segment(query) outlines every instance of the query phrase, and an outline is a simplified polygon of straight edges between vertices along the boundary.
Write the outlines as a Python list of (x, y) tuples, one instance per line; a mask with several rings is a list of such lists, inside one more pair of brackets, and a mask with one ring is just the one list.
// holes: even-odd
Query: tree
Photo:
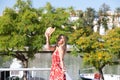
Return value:
[(115, 11), (118, 15), (120, 12), (120, 7), (119, 7), (115, 9)]
[(106, 32), (108, 30), (108, 26), (107, 23), (109, 20), (107, 12), (108, 11), (110, 10), (110, 6), (104, 3), (103, 3), (100, 8), (98, 12), (99, 18), (99, 23), (102, 23), (99, 25), (103, 25), (103, 26), (105, 29)]
[[(103, 47), (104, 49), (104, 43), (100, 41), (101, 37), (99, 34), (95, 33), (94, 34), (87, 37), (86, 36), (84, 37), (80, 37), (76, 42), (77, 45), (80, 52), (83, 56), (83, 63), (86, 65), (90, 65), (94, 66), (97, 71), (103, 75), (103, 74), (102, 70), (105, 65), (109, 63), (110, 59), (111, 61), (111, 55), (109, 55), (107, 51), (104, 51)], [(108, 58), (109, 56), (110, 58)], [(103, 79), (104, 80), (104, 76)]]
[[(113, 22), (116, 20), (115, 19), (115, 18), (119, 18), (120, 16), (120, 7), (119, 7), (115, 9), (115, 12), (113, 16)], [(113, 24), (113, 28), (114, 26), (114, 22)]]
[(120, 28), (116, 28), (112, 30), (110, 30), (106, 33), (108, 34), (102, 36), (97, 33), (93, 33), (92, 35), (86, 36), (82, 36), (78, 38), (77, 39), (75, 42), (76, 45), (79, 52), (83, 57), (83, 63), (86, 65), (91, 65), (102, 75), (102, 79), (104, 80), (103, 72), (102, 69), (107, 65), (109, 65), (120, 64), (120, 59), (119, 61), (120, 57), (119, 58), (120, 54), (120, 48), (119, 50), (120, 46), (119, 47), (120, 43)]
[(53, 8), (51, 4), (49, 3), (47, 3), (45, 7), (44, 9), (43, 7), (43, 11), (46, 12), (41, 15), (41, 20), (39, 21), (45, 24), (43, 26), (47, 28), (48, 27), (52, 26), (53, 27), (61, 28), (61, 25), (65, 25), (63, 24), (67, 23), (69, 15), (66, 11), (66, 9), (62, 8), (56, 8), (58, 9)]
[[(26, 68), (28, 67), (28, 63), (29, 59), (33, 58), (35, 53), (41, 49), (44, 44), (43, 38), (44, 30), (42, 26), (41, 26), (39, 21), (38, 19), (38, 15), (35, 10), (36, 9), (31, 8), (29, 4), (26, 4), (28, 2), (26, 2), (19, 0), (17, 1), (20, 3), (25, 3), (23, 4), (18, 5), (20, 4), (17, 5), (20, 6), (24, 5), (23, 6), (25, 7), (15, 7), (19, 9), (18, 10), (16, 13), (16, 10), (10, 8), (6, 8), (3, 15), (0, 19), (0, 48), (1, 46), (0, 50), (3, 54), (4, 55), (15, 57), (20, 60), (22, 61), (24, 68)], [(25, 73), (24, 76), (24, 80), (26, 80), (27, 75), (27, 71), (23, 72)], [(24, 53), (21, 51), (25, 51)]]
[(68, 8), (68, 12), (69, 12), (71, 16), (76, 16), (76, 13), (73, 7), (72, 6)]
[(108, 31), (106, 35), (102, 37), (104, 38), (102, 39), (104, 39), (106, 43), (105, 44), (105, 48), (107, 48), (107, 49), (111, 54), (115, 55), (114, 60), (113, 62), (120, 63), (119, 58), (120, 60), (120, 28), (117, 28), (117, 27), (113, 29)]
[[(68, 22), (69, 12), (68, 14), (67, 9), (63, 8), (57, 8), (51, 7), (53, 6), (49, 3), (47, 3), (43, 9), (42, 7), (42, 11), (43, 11), (40, 17), (41, 17), (40, 22), (41, 23), (43, 23), (40, 25), (44, 26), (45, 29), (51, 26), (52, 27), (56, 27), (56, 29), (55, 34), (54, 32), (52, 39), (51, 37), (51, 42), (54, 43), (55, 43), (56, 39), (55, 39), (57, 35), (58, 37), (58, 34), (65, 34), (71, 31), (69, 31), (70, 29), (69, 25), (68, 27)], [(62, 25), (64, 26), (66, 27), (62, 27)]]
[(86, 24), (84, 16), (85, 18), (84, 13), (83, 11), (77, 11), (77, 16), (79, 17), (75, 22), (74, 20), (73, 24), (76, 28), (76, 30), (77, 30), (83, 27), (87, 27)]
[(23, 12), (27, 9), (31, 9), (32, 8), (32, 4), (31, 0), (27, 0), (25, 1), (21, 0), (17, 0), (16, 4), (14, 5), (14, 9), (17, 10), (17, 11), (22, 13)]
[(110, 6), (105, 3), (103, 3), (99, 9), (99, 11), (101, 14), (102, 15), (106, 16), (107, 11), (110, 11)]
[(91, 26), (89, 27), (93, 28), (93, 21), (95, 17), (95, 10), (92, 8), (87, 8), (85, 12), (85, 18), (86, 26)]
[(69, 35), (68, 38), (69, 36), (69, 42), (72, 44), (76, 44), (74, 45), (78, 44), (75, 42), (77, 42), (79, 38), (84, 37), (90, 36), (92, 33), (92, 32), (91, 28), (87, 27), (81, 27), (80, 29), (76, 30)]

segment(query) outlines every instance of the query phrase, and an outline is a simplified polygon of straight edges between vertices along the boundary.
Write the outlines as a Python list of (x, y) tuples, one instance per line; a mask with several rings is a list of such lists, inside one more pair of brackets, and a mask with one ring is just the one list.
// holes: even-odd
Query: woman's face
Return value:
[(58, 45), (60, 45), (64, 43), (65, 43), (65, 39), (64, 36), (61, 36), (58, 42)]

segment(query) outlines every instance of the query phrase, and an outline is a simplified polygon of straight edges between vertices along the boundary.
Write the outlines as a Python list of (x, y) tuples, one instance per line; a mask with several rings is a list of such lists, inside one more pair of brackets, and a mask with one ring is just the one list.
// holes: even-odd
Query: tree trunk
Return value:
[(100, 67), (99, 72), (101, 75), (101, 79), (104, 80), (103, 72), (101, 68)]
[[(24, 68), (28, 68), (28, 60), (24, 60), (23, 62), (23, 66)], [(27, 80), (27, 71), (23, 71), (23, 80)]]

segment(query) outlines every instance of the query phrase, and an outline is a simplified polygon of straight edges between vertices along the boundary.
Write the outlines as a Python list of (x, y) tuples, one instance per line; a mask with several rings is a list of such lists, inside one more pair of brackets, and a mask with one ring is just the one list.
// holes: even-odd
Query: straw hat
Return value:
[(54, 32), (56, 28), (52, 27), (48, 27), (45, 32), (45, 35), (49, 35), (49, 36)]

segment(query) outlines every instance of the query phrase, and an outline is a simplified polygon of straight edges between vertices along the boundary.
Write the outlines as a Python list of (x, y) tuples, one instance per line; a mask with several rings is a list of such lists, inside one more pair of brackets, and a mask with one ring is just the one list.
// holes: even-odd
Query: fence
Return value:
[[(99, 73), (94, 71), (96, 69), (93, 67), (91, 68), (83, 69), (80, 71), (79, 69), (79, 74), (82, 80), (103, 80), (98, 78), (100, 78), (100, 74)], [(120, 80), (120, 75), (118, 74), (114, 74), (110, 73), (112, 74), (108, 73), (110, 74), (106, 73), (103, 72), (104, 80)], [(119, 71), (120, 71), (120, 70), (119, 69)], [(81, 72), (82, 72), (82, 73), (81, 74)]]
[(23, 75), (23, 71), (28, 71), (28, 74), (27, 79), (30, 80), (48, 80), (49, 76), (48, 74), (50, 70), (50, 68), (20, 68), (16, 69), (6, 68), (0, 68), (0, 80), (21, 80), (22, 77), (20, 76)]

